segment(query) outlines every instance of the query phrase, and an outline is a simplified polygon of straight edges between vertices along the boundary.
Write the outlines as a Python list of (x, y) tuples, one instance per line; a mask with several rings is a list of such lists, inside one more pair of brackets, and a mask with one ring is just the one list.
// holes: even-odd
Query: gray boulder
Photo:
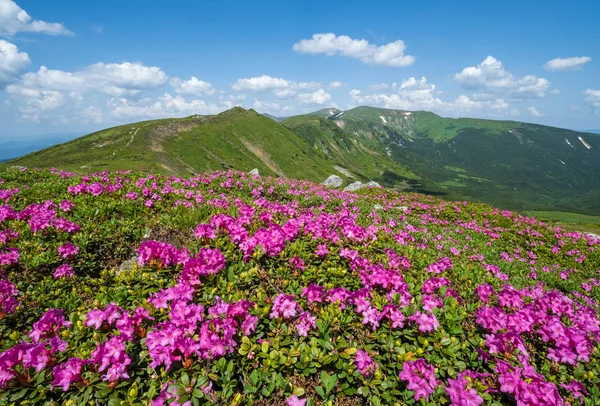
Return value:
[(321, 184), (327, 187), (336, 188), (337, 188), (343, 185), (343, 181), (339, 176), (335, 175), (331, 175), (324, 181)]
[(252, 170), (248, 172), (248, 174), (256, 176), (260, 176), (259, 171), (257, 168), (256, 168), (252, 169)]
[(376, 210), (384, 210), (384, 207), (383, 206), (379, 204), (376, 204), (372, 207)]
[(383, 187), (380, 184), (374, 181), (370, 181), (365, 185), (368, 187), (379, 187), (377, 188)]
[(360, 189), (366, 187), (366, 185), (359, 181), (356, 181), (346, 186), (344, 189), (345, 192), (352, 192)]

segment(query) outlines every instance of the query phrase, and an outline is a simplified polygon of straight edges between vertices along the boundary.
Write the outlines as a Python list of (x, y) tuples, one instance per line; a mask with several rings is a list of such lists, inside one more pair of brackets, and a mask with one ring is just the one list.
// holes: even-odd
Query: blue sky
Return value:
[(20, 139), (34, 134), (86, 132), (118, 124), (153, 118), (213, 114), (236, 105), (280, 116), (298, 114), (332, 106), (344, 109), (365, 105), (411, 110), (430, 110), (445, 116), (478, 117), (525, 121), (576, 129), (600, 129), (600, 27), (595, 20), (600, 13), (600, 2), (592, 1), (418, 1), (339, 2), (287, 1), (119, 1), (87, 2), (78, 1), (0, 0), (0, 140)]

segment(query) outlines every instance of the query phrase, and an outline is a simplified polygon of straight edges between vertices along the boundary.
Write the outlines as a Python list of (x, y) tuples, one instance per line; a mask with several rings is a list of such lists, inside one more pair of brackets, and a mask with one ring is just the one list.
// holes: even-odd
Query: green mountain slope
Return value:
[(430, 112), (393, 110), (369, 107), (359, 107), (345, 111), (329, 107), (307, 115), (291, 117), (280, 123), (254, 111), (235, 108), (217, 115), (147, 121), (108, 129), (13, 160), (4, 165), (22, 165), (30, 167), (55, 167), (84, 172), (108, 169), (130, 169), (174, 175), (183, 175), (218, 169), (235, 169), (245, 171), (258, 168), (261, 174), (321, 181), (333, 173), (347, 180), (374, 180), (386, 186), (440, 195), (448, 199), (478, 200), (514, 210), (555, 210), (600, 215), (600, 135), (513, 121), (444, 118)]
[(336, 164), (337, 171), (343, 173), (352, 178), (361, 179), (392, 178), (399, 175), (407, 180), (417, 180), (417, 176), (409, 170), (392, 160), (383, 153), (373, 149), (370, 143), (361, 142), (347, 133), (332, 121), (326, 119), (319, 115), (302, 115), (289, 118), (283, 121), (282, 124), (298, 135)]
[(244, 171), (258, 168), (261, 174), (310, 179), (320, 182), (336, 170), (323, 154), (313, 148), (305, 141), (278, 123), (251, 110), (235, 108), (214, 116), (192, 116), (187, 118), (147, 121), (108, 129), (13, 160), (9, 164), (33, 167), (49, 167), (54, 166), (75, 171), (93, 171), (105, 169), (131, 169), (177, 175), (232, 168)]
[(372, 149), (385, 153), (392, 159), (407, 167), (418, 175), (465, 197), (515, 209), (543, 210), (557, 209), (595, 214), (600, 214), (600, 204), (596, 203), (600, 193), (600, 136), (593, 134), (513, 121), (503, 121), (462, 118), (458, 119), (444, 118), (429, 112), (410, 112), (367, 107), (360, 107), (334, 115), (330, 120), (359, 142), (368, 142)]

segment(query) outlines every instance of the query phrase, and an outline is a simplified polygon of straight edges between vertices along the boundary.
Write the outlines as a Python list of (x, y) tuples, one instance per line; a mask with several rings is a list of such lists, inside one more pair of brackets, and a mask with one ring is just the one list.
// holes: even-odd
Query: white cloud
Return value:
[(13, 83), (7, 86), (6, 90), (9, 97), (17, 106), (24, 120), (39, 121), (46, 119), (56, 119), (49, 116), (51, 111), (58, 116), (60, 112), (56, 112), (60, 107), (65, 115), (87, 119), (97, 120), (100, 116), (92, 110), (85, 112), (86, 106), (104, 103), (107, 96), (119, 97), (134, 96), (145, 90), (155, 89), (160, 86), (165, 84), (168, 78), (166, 74), (158, 67), (150, 67), (137, 63), (126, 62), (121, 64), (113, 64), (97, 63), (78, 71), (70, 72), (59, 70), (52, 70), (43, 66), (36, 72), (29, 72)]
[(264, 101), (259, 99), (255, 99), (252, 108), (257, 111), (261, 113), (278, 114), (284, 113), (288, 113), (293, 109), (288, 105), (283, 105), (278, 102), (268, 101)]
[(291, 97), (295, 95), (295, 90), (302, 90), (317, 89), (321, 87), (321, 82), (299, 82), (277, 78), (266, 75), (259, 76), (261, 77), (244, 78), (238, 79), (232, 87), (234, 90), (241, 91), (247, 91), (259, 93), (264, 92), (275, 92), (276, 96), (283, 99)]
[(184, 81), (179, 78), (175, 78), (171, 79), (171, 85), (175, 90), (177, 94), (200, 96), (207, 95), (211, 95), (216, 92), (215, 88), (210, 83), (200, 80), (197, 77), (193, 76), (188, 80)]
[(164, 95), (154, 99), (150, 98), (146, 98), (139, 100), (132, 100), (125, 98), (114, 98), (109, 101), (108, 105), (111, 116), (117, 119), (149, 118), (170, 117), (181, 117), (196, 114), (215, 114), (223, 110), (223, 108), (214, 104), (208, 103), (202, 100), (196, 100), (186, 101), (181, 95), (173, 96), (166, 92)]
[(290, 87), (290, 82), (286, 80), (279, 78), (274, 78), (267, 75), (263, 75), (259, 77), (246, 78), (242, 79), (238, 79), (236, 83), (232, 86), (234, 90), (242, 91), (263, 92), (275, 90), (280, 89), (285, 89)]
[(586, 99), (591, 106), (595, 109), (596, 113), (600, 113), (600, 90), (592, 89), (588, 89), (583, 93), (586, 95)]
[(408, 110), (430, 110), (439, 109), (444, 103), (438, 98), (433, 95), (436, 88), (435, 85), (428, 83), (425, 77), (418, 79), (411, 77), (401, 83), (398, 89), (398, 93), (387, 94), (383, 93), (377, 94), (363, 95), (360, 90), (354, 89), (350, 92), (350, 96), (357, 102), (361, 104), (374, 105), (382, 106), (386, 108)]
[(285, 88), (287, 89), (278, 90), (274, 92), (275, 96), (280, 99), (288, 99), (293, 97), (296, 95), (296, 91), (290, 88)]
[(31, 32), (42, 33), (52, 35), (72, 35), (73, 33), (67, 29), (62, 24), (56, 23), (51, 23), (39, 20), (32, 20), (28, 13), (11, 0), (0, 0), (0, 36), (10, 37), (20, 32)]
[(333, 89), (340, 88), (346, 86), (346, 84), (340, 81), (333, 81), (329, 83), (328, 88), (329, 89)]
[(543, 78), (538, 78), (532, 75), (527, 75), (521, 78), (516, 78), (509, 72), (504, 69), (502, 62), (489, 55), (486, 59), (475, 67), (469, 67), (465, 68), (459, 73), (455, 74), (454, 79), (458, 84), (467, 89), (482, 89), (489, 92), (502, 93), (517, 98), (521, 97), (528, 98), (545, 96), (550, 86), (550, 82)]
[(306, 93), (298, 94), (297, 98), (302, 104), (311, 105), (322, 105), (331, 101), (332, 98), (331, 95), (324, 90), (320, 89), (316, 91), (311, 93)]
[(475, 112), (486, 114), (508, 114), (511, 105), (502, 98), (496, 98), (489, 95), (479, 95), (479, 97), (471, 98), (465, 95), (460, 96), (451, 102), (444, 101), (435, 95), (439, 93), (434, 84), (429, 83), (425, 77), (418, 79), (412, 77), (405, 80), (398, 86), (398, 92), (389, 94), (385, 93), (363, 94), (359, 89), (352, 89), (349, 94), (355, 103), (376, 106), (393, 109), (408, 110), (422, 110), (433, 111), (441, 114), (458, 115), (463, 115)]
[(384, 45), (378, 46), (374, 45), (363, 39), (353, 39), (345, 35), (338, 36), (333, 33), (320, 33), (312, 35), (312, 39), (304, 39), (298, 42), (293, 45), (293, 50), (302, 53), (338, 55), (359, 59), (364, 63), (375, 65), (381, 65), (395, 67), (404, 67), (412, 65), (415, 61), (415, 57), (403, 54), (407, 47), (401, 39)]
[(557, 95), (562, 93), (561, 92), (559, 89), (558, 89), (554, 89), (549, 93)]
[(167, 80), (167, 76), (159, 67), (150, 67), (137, 63), (126, 62), (121, 64), (113, 64), (97, 63), (89, 66), (79, 71), (71, 72), (56, 70), (51, 70), (43, 66), (36, 72), (28, 72), (18, 83), (10, 86), (38, 90), (47, 90), (67, 92), (97, 92), (115, 96), (136, 94), (143, 89), (152, 89), (163, 85)]
[(579, 70), (587, 63), (590, 62), (592, 58), (588, 56), (581, 57), (557, 58), (548, 61), (543, 67), (547, 70), (550, 71)]
[(237, 106), (241, 106), (243, 101), (247, 99), (247, 96), (244, 94), (238, 93), (240, 94), (232, 95), (220, 95), (219, 98), (219, 104), (227, 109), (233, 108), (233, 107)]
[(545, 116), (545, 114), (537, 110), (534, 106), (531, 106), (527, 108), (527, 109), (531, 115), (531, 116), (536, 117), (541, 117)]
[(18, 51), (17, 46), (4, 40), (0, 40), (0, 85), (11, 82), (17, 79), (31, 61), (27, 53)]
[(388, 84), (384, 83), (375, 83), (377, 84), (372, 84), (370, 87), (371, 90), (376, 91), (380, 91), (389, 89), (390, 86)]

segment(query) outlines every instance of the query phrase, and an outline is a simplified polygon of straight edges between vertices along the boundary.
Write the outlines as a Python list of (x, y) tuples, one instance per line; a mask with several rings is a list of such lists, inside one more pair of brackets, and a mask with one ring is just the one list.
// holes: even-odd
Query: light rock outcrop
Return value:
[(335, 175), (331, 175), (324, 181), (321, 184), (327, 187), (336, 188), (337, 188), (343, 185), (343, 181), (339, 176)]
[(345, 192), (352, 192), (360, 189), (366, 187), (366, 185), (359, 181), (356, 181), (346, 186), (344, 189)]
[(257, 168), (256, 168), (252, 169), (252, 170), (248, 172), (248, 174), (256, 176), (260, 176), (259, 171)]

